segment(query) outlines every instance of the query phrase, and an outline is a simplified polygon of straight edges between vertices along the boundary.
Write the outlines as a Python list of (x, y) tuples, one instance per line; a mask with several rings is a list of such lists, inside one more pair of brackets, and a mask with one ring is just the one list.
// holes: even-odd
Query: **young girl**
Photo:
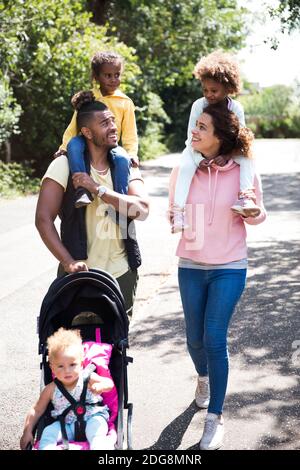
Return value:
[[(173, 207), (174, 214), (172, 228), (172, 232), (175, 233), (180, 231), (187, 227), (184, 216), (184, 209), (190, 187), (191, 182), (198, 166), (204, 166), (208, 164), (205, 158), (198, 152), (192, 149), (191, 144), (191, 132), (196, 126), (196, 122), (203, 109), (210, 104), (222, 102), (231, 111), (235, 113), (239, 120), (241, 126), (245, 127), (245, 121), (243, 107), (239, 102), (230, 98), (229, 95), (238, 93), (240, 89), (240, 81), (239, 70), (237, 64), (229, 54), (220, 51), (216, 51), (203, 58), (196, 64), (194, 71), (194, 76), (200, 80), (204, 96), (193, 103), (188, 124), (188, 134), (186, 143), (186, 147), (182, 154), (177, 182), (175, 191), (174, 208)], [(227, 158), (231, 157), (234, 161), (240, 165), (240, 191), (238, 200), (230, 209), (246, 217), (259, 215), (260, 209), (244, 193), (253, 188), (254, 168), (254, 163), (251, 158), (244, 156), (235, 156), (231, 155), (226, 157), (219, 156), (214, 159), (214, 163), (220, 166), (225, 165)]]
[[(129, 97), (119, 90), (124, 64), (123, 58), (115, 52), (98, 52), (92, 57), (91, 66), (92, 79), (94, 82), (93, 93), (96, 100), (103, 102), (115, 116), (118, 134), (118, 142), (121, 141), (122, 145), (131, 159), (134, 166), (138, 166), (138, 141), (136, 123), (133, 102)], [(74, 139), (71, 146), (68, 146), (69, 141), (78, 134), (76, 122), (76, 117), (77, 113), (75, 110), (72, 119), (63, 136), (63, 142), (55, 156), (68, 153), (69, 164), (71, 173), (82, 172), (86, 172), (84, 160), (85, 143), (82, 138)], [(92, 201), (91, 195), (85, 190), (81, 188), (76, 193), (75, 207), (81, 207), (87, 205)], [(121, 152), (120, 147), (116, 152)]]
[[(58, 382), (53, 381), (44, 388), (37, 403), (33, 406), (27, 415), (23, 432), (20, 442), (20, 446), (24, 451), (29, 443), (33, 443), (33, 430), (40, 417), (44, 414), (51, 400), (54, 409), (51, 413), (52, 417), (58, 418), (55, 422), (44, 429), (39, 445), (39, 450), (56, 450), (56, 445), (62, 438), (61, 426), (59, 417), (70, 404), (60, 390), (61, 384), (77, 402), (80, 398), (83, 387), (83, 370), (82, 366), (83, 356), (83, 347), (79, 330), (66, 330), (61, 328), (48, 338), (48, 356), (51, 369)], [(97, 373), (92, 373), (89, 379), (86, 397), (86, 412), (84, 416), (86, 423), (85, 433), (91, 449), (105, 449), (103, 442), (108, 430), (107, 422), (109, 415), (107, 406), (101, 405), (102, 399), (100, 393), (109, 391), (114, 387), (111, 378), (101, 377)], [(73, 440), (76, 416), (72, 410), (65, 416), (65, 429), (69, 440)]]

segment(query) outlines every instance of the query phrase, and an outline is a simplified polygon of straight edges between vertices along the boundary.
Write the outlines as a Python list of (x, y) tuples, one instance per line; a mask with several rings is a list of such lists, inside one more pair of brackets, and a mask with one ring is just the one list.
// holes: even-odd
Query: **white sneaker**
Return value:
[(75, 205), (76, 208), (84, 207), (90, 204), (93, 201), (89, 198), (88, 194), (84, 193), (76, 200)]
[(210, 397), (209, 384), (209, 380), (207, 376), (198, 376), (197, 382), (197, 386), (195, 392), (195, 401), (197, 406), (204, 409), (208, 408)]
[(260, 214), (261, 210), (253, 201), (252, 199), (245, 197), (240, 197), (231, 208), (232, 211), (245, 217), (256, 217)]
[(216, 450), (220, 448), (223, 444), (224, 432), (224, 420), (222, 415), (218, 415), (213, 413), (208, 413), (206, 418), (202, 437), (200, 441), (200, 450)]

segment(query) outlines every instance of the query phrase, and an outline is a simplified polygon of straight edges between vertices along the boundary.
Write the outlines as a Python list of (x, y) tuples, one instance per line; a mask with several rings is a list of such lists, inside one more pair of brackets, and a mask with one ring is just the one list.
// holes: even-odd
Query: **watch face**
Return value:
[(106, 187), (104, 186), (99, 186), (98, 191), (98, 193), (100, 197), (104, 194), (105, 194), (106, 190)]

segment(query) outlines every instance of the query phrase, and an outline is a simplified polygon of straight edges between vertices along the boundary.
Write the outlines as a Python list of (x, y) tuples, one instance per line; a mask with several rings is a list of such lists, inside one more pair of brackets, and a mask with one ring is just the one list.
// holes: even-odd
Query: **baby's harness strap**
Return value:
[(91, 372), (83, 379), (83, 387), (82, 392), (78, 401), (76, 401), (72, 395), (67, 391), (62, 383), (56, 377), (54, 380), (55, 384), (64, 396), (71, 404), (65, 409), (61, 415), (57, 416), (61, 426), (62, 438), (64, 450), (69, 450), (69, 443), (65, 425), (65, 419), (69, 412), (73, 411), (77, 418), (74, 424), (75, 428), (74, 436), (75, 435), (74, 441), (85, 441), (86, 439), (85, 431), (86, 423), (84, 419), (85, 414), (87, 405), (92, 406), (98, 405), (100, 403), (92, 403), (86, 402), (87, 389), (90, 377)]

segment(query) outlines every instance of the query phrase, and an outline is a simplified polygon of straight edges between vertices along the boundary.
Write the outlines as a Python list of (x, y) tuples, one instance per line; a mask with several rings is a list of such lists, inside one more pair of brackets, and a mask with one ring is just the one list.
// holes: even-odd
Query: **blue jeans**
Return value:
[(196, 369), (197, 373), (201, 376), (209, 375), (210, 391), (210, 400), (208, 412), (221, 415), (227, 386), (229, 363), (227, 345), (227, 330), (236, 305), (245, 287), (246, 269), (218, 269), (206, 270), (183, 268), (179, 268), (178, 274), (180, 291), (184, 312), (186, 327), (187, 347)]
[[(105, 450), (105, 437), (108, 431), (108, 427), (107, 422), (102, 413), (97, 413), (92, 416), (86, 421), (86, 430), (85, 428), (86, 437), (90, 445), (90, 450)], [(44, 429), (39, 443), (39, 450), (56, 450), (56, 444), (62, 440), (60, 421), (56, 421)], [(65, 425), (68, 438), (69, 441), (74, 439), (74, 423), (70, 424)]]
[[(85, 138), (80, 135), (72, 138), (69, 142), (67, 146), (67, 155), (71, 174), (79, 172), (88, 172), (85, 164), (84, 156), (86, 148)], [(123, 160), (124, 162), (124, 180), (127, 185), (128, 167), (128, 156), (126, 152), (122, 147), (119, 146), (110, 150), (118, 159), (118, 164), (119, 166)]]

